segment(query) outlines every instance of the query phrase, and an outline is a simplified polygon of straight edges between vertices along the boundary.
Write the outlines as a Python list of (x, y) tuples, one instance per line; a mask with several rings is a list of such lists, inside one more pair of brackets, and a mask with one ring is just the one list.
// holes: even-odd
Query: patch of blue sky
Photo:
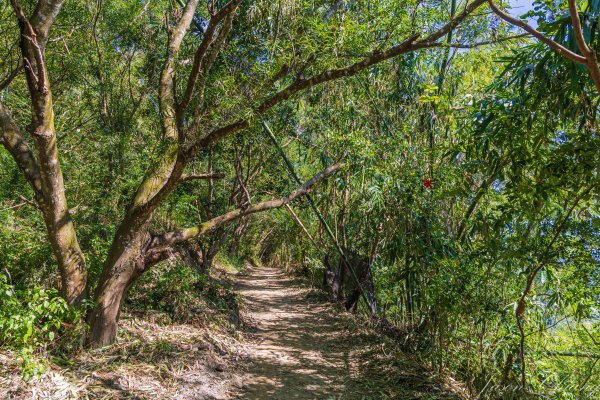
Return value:
[(491, 185), (492, 189), (496, 191), (498, 193), (500, 193), (504, 191), (506, 185), (504, 184), (506, 183), (499, 179), (496, 179)]
[(569, 138), (565, 132), (561, 131), (559, 131), (553, 140), (555, 144), (560, 145), (562, 145), (568, 142), (569, 140)]
[[(528, 12), (533, 10), (533, 0), (509, 0), (508, 3), (511, 8), (507, 10), (512, 16), (519, 17)], [(536, 28), (537, 24), (534, 19), (528, 19), (528, 23)]]

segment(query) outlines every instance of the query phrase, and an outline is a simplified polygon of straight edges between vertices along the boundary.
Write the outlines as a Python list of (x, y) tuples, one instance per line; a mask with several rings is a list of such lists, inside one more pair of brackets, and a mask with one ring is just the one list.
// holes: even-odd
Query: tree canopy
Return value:
[[(85, 321), (84, 344), (95, 347), (111, 344), (117, 336), (120, 311), (141, 276), (168, 263), (197, 264), (196, 274), (208, 274), (218, 253), (257, 259), (314, 277), (348, 270), (360, 293), (357, 312), (372, 314), (373, 325), (390, 328), (407, 350), (424, 355), (432, 367), (459, 377), (476, 398), (523, 398), (592, 399), (598, 397), (600, 240), (598, 107), (600, 96), (598, 1), (534, 1), (532, 11), (521, 17), (504, 4), (487, 0), (451, 1), (295, 0), (119, 1), (12, 0), (0, 3), (0, 260), (2, 285), (27, 290), (36, 287), (59, 289), (64, 302), (54, 295), (49, 314)], [(16, 306), (0, 313), (0, 339), (10, 337), (9, 312), (20, 312)], [(361, 258), (368, 268), (358, 277), (355, 261)]]

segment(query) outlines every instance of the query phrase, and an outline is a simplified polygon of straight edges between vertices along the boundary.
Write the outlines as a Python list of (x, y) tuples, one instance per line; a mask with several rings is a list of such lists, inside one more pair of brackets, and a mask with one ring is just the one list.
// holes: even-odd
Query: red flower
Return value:
[(430, 179), (426, 179), (423, 183), (423, 187), (424, 186), (428, 188), (432, 186), (432, 181)]

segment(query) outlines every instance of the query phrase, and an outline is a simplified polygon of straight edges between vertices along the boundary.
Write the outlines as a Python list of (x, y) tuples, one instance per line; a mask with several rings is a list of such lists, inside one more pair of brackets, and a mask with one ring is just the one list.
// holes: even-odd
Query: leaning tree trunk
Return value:
[(113, 343), (116, 339), (120, 314), (120, 309), (127, 292), (134, 281), (141, 275), (143, 268), (134, 262), (129, 262), (119, 267), (115, 266), (115, 269), (121, 269), (122, 273), (110, 276), (102, 282), (101, 288), (96, 297), (96, 309), (89, 316), (90, 330), (86, 340), (86, 347), (102, 347)]
[(168, 45), (168, 56), (163, 67), (159, 87), (159, 103), (162, 120), (164, 151), (155, 169), (149, 172), (139, 187), (128, 209), (127, 215), (121, 224), (114, 238), (95, 293), (96, 308), (88, 316), (90, 331), (86, 341), (86, 346), (99, 347), (113, 343), (116, 337), (121, 305), (130, 287), (149, 265), (146, 261), (146, 251), (150, 241), (149, 227), (155, 211), (174, 189), (180, 179), (187, 162), (181, 151), (176, 113), (173, 87), (176, 59), (181, 43), (192, 21), (199, 0), (189, 0), (181, 17), (176, 24)]
[(127, 227), (123, 227), (124, 233), (117, 232), (98, 283), (94, 298), (97, 307), (88, 314), (88, 322), (90, 326), (90, 330), (86, 339), (86, 347), (99, 347), (112, 344), (117, 336), (121, 305), (130, 287), (146, 268), (146, 264), (144, 256), (144, 249), (150, 238), (148, 230), (149, 222), (143, 222)]
[(44, 218), (52, 248), (58, 264), (61, 278), (61, 291), (64, 298), (71, 305), (78, 306), (86, 295), (87, 285), (87, 274), (84, 256), (79, 246), (73, 223), (66, 208), (66, 201), (49, 211), (43, 206), (43, 212)]
[(22, 131), (14, 121), (10, 112), (4, 105), (0, 103), (0, 142), (9, 152), (28, 180), (33, 190), (36, 203), (43, 212), (44, 220), (55, 257), (60, 271), (63, 296), (71, 305), (78, 305), (84, 297), (86, 288), (86, 271), (85, 260), (78, 243), (73, 223), (69, 214), (58, 151), (51, 86), (46, 65), (45, 48), (50, 28), (62, 6), (64, 0), (49, 0), (38, 2), (32, 15), (29, 19), (17, 1), (11, 3), (19, 24), (20, 36), (20, 46), (28, 90), (31, 100), (31, 122), (28, 129), (33, 142), (34, 153), (25, 139)]

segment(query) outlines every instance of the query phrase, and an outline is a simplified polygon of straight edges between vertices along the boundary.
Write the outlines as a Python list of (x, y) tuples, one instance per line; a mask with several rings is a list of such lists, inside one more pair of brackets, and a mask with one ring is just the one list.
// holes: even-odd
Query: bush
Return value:
[(63, 350), (75, 340), (79, 340), (81, 336), (80, 311), (73, 309), (61, 298), (56, 290), (52, 289), (48, 290), (38, 286), (21, 290), (16, 289), (7, 279), (4, 274), (0, 274), (0, 338), (0, 347), (18, 350), (21, 363), (23, 379), (27, 381), (32, 377), (41, 374), (45, 369), (45, 359), (36, 356), (46, 355), (49, 349)]
[[(126, 303), (127, 311), (133, 313), (158, 311), (162, 317), (168, 317), (160, 323), (170, 324), (174, 321), (181, 323), (193, 323), (203, 320), (209, 313), (211, 319), (218, 318), (215, 314), (220, 314), (221, 317), (227, 317), (227, 321), (235, 325), (239, 323), (238, 298), (234, 291), (229, 288), (227, 284), (207, 275), (199, 274), (197, 270), (179, 261), (174, 261), (161, 264), (142, 276), (138, 282), (132, 288)], [(238, 261), (227, 256), (219, 256), (215, 261), (221, 268), (223, 259), (230, 263), (226, 268), (237, 269)]]

